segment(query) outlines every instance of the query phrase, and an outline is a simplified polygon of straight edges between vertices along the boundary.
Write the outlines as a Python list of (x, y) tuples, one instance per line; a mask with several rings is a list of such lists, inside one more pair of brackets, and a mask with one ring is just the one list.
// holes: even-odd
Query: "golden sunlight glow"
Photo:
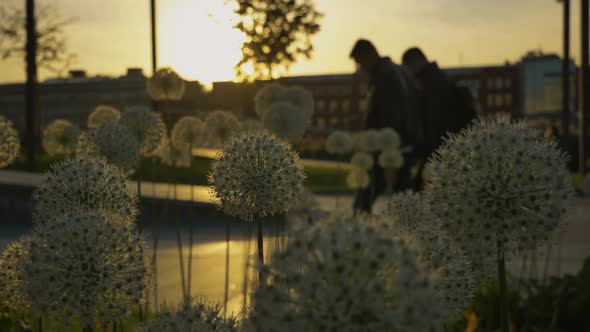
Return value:
[(241, 44), (246, 37), (240, 32), (233, 28), (238, 18), (230, 4), (224, 5), (222, 1), (175, 0), (168, 2), (160, 2), (158, 17), (159, 25), (158, 32), (159, 62), (161, 67), (170, 66), (184, 78), (190, 80), (197, 80), (206, 84), (216, 81), (233, 80), (235, 76), (234, 67), (239, 61), (241, 57)]

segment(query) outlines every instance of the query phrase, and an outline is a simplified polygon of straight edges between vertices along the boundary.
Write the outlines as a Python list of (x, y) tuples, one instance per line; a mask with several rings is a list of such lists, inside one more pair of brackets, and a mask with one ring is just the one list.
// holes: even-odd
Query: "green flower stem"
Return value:
[(263, 230), (263, 223), (262, 219), (259, 218), (257, 222), (257, 238), (259, 265), (258, 269), (259, 279), (259, 283), (263, 282), (263, 274), (262, 270), (264, 263), (264, 257)]
[(498, 263), (498, 278), (500, 289), (500, 320), (502, 332), (510, 332), (509, 327), (509, 313), (507, 293), (504, 252), (503, 245), (498, 241), (497, 245)]
[[(187, 289), (187, 294), (190, 298), (191, 294), (192, 280), (192, 271), (193, 249), (194, 242), (193, 229), (193, 225), (192, 221), (193, 220), (189, 221), (189, 245), (188, 262)], [(191, 193), (191, 205), (194, 204), (194, 192), (192, 184), (190, 187)]]
[(246, 313), (248, 294), (249, 269), (250, 250), (251, 248), (252, 227), (251, 223), (248, 223), (248, 238), (246, 246), (244, 264), (245, 264), (244, 269), (243, 293), (243, 301), (242, 314), (244, 317)]
[(227, 317), (227, 310), (229, 286), (229, 280), (230, 258), (230, 226), (229, 221), (226, 221), (226, 251), (225, 264), (226, 262), (225, 271), (226, 269), (225, 274), (224, 297), (224, 317)]
[[(179, 255), (180, 266), (181, 282), (182, 291), (183, 303), (186, 303), (188, 297), (187, 296), (185, 277), (184, 264), (183, 256), (182, 251), (182, 240), (179, 227), (179, 222), (177, 222), (176, 225), (176, 232), (177, 244)], [(173, 184), (174, 201), (176, 201), (177, 197), (177, 183)]]

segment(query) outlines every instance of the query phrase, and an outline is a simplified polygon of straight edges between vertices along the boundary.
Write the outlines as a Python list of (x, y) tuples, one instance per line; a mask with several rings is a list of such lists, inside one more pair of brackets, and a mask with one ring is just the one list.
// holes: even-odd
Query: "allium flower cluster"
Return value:
[(243, 133), (235, 138), (223, 148), (223, 152), (214, 161), (209, 175), (215, 196), (219, 199), (220, 206), (226, 214), (238, 217), (247, 221), (262, 217), (286, 212), (292, 203), (293, 199), (297, 197), (301, 191), (304, 178), (303, 168), (298, 156), (290, 145), (282, 141), (272, 134), (265, 132), (258, 133)]
[(368, 153), (364, 152), (357, 152), (352, 156), (351, 161), (351, 167), (356, 168), (367, 171), (374, 167), (374, 159), (372, 155)]
[(258, 331), (430, 331), (437, 327), (440, 313), (433, 277), (424, 268), (418, 259), (417, 253), (404, 238), (387, 236), (391, 232), (383, 232), (384, 224), (374, 220), (370, 222), (347, 216), (335, 216), (299, 233), (293, 233), (289, 246), (283, 253), (275, 253), (271, 263), (263, 268), (268, 282), (261, 284), (255, 294), (255, 313), (254, 320)]
[(212, 112), (206, 117), (204, 126), (206, 133), (208, 144), (214, 147), (222, 146), (229, 141), (239, 132), (240, 124), (237, 118), (232, 113), (218, 110)]
[(162, 101), (167, 100), (181, 100), (184, 94), (186, 86), (185, 82), (175, 71), (170, 68), (163, 68), (157, 70), (152, 77), (147, 80), (147, 91), (149, 96), (154, 100)]
[(0, 115), (0, 169), (12, 164), (17, 157), (19, 153), (20, 149), (20, 143), (19, 136), (17, 131), (14, 127), (11, 121)]
[(78, 143), (77, 154), (77, 158), (91, 158), (102, 159), (111, 164), (115, 165), (127, 175), (132, 174), (138, 166), (140, 157), (139, 154), (139, 145), (134, 135), (130, 132), (128, 128), (115, 122), (107, 122), (94, 129), (92, 132), (84, 133)]
[(136, 195), (127, 187), (125, 175), (115, 166), (110, 165), (100, 160), (78, 159), (70, 159), (54, 164), (46, 176), (45, 180), (35, 191), (33, 195), (34, 206), (33, 211), (33, 220), (38, 225), (52, 222), (53, 216), (60, 215), (69, 211), (83, 212), (100, 210), (119, 215), (126, 219), (130, 225), (138, 212)]
[(174, 167), (187, 168), (191, 166), (192, 160), (192, 156), (188, 146), (178, 147), (172, 144), (170, 144), (168, 139), (166, 139), (163, 145), (157, 150), (157, 155), (165, 165)]
[(355, 151), (368, 152), (376, 152), (380, 150), (382, 144), (380, 136), (378, 131), (374, 129), (369, 129), (358, 133), (353, 136), (353, 145)]
[(120, 121), (121, 124), (128, 128), (135, 137), (140, 147), (140, 155), (145, 156), (151, 155), (160, 145), (167, 131), (166, 126), (159, 114), (152, 112), (148, 109), (143, 107), (133, 107), (126, 110), (122, 115)]
[(385, 169), (398, 169), (402, 167), (404, 162), (404, 158), (400, 150), (396, 150), (390, 149), (392, 150), (386, 150), (380, 153), (378, 157), (378, 162), (379, 166)]
[(55, 219), (53, 223), (37, 227), (33, 235), (33, 240), (30, 249), (30, 263), (25, 266), (25, 273), (27, 281), (26, 290), (31, 300), (34, 311), (41, 314), (48, 314), (66, 322), (70, 321), (74, 316), (78, 317), (84, 326), (92, 326), (95, 320), (102, 322), (117, 321), (127, 313), (131, 305), (140, 303), (144, 294), (146, 270), (144, 262), (144, 243), (142, 238), (132, 233), (126, 220), (115, 215), (98, 212), (67, 213)]
[(431, 213), (429, 205), (419, 193), (405, 192), (393, 196), (386, 212), (392, 218), (395, 223), (393, 230), (394, 234), (404, 234), (417, 240), (422, 250), (420, 258), (430, 271), (437, 275), (437, 281), (435, 285), (445, 310), (443, 314), (444, 318), (449, 318), (456, 315), (461, 314), (473, 296), (476, 283), (481, 271), (474, 271), (471, 260), (441, 228), (439, 220)]
[(296, 230), (307, 227), (316, 223), (324, 214), (324, 213), (321, 209), (320, 205), (313, 192), (308, 189), (303, 189), (296, 199), (294, 200), (293, 204), (286, 213), (286, 219), (291, 229), (295, 229)]
[(304, 112), (306, 121), (312, 118), (314, 111), (314, 102), (313, 95), (307, 90), (301, 87), (289, 87), (285, 89), (283, 101), (290, 103)]
[(387, 127), (385, 128), (379, 129), (377, 133), (378, 147), (380, 151), (394, 150), (398, 150), (400, 148), (401, 140), (399, 134), (392, 128)]
[(164, 309), (157, 317), (140, 328), (141, 332), (181, 331), (208, 332), (235, 332), (239, 331), (239, 323), (237, 319), (232, 316), (224, 318), (222, 312), (222, 307), (218, 304), (208, 304), (205, 299), (193, 299), (189, 307), (183, 304), (175, 313), (168, 309)]
[(349, 188), (356, 190), (357, 189), (365, 189), (369, 187), (370, 181), (370, 177), (368, 171), (360, 168), (352, 167), (349, 172), (346, 179), (346, 182)]
[(272, 104), (282, 101), (284, 97), (285, 93), (285, 88), (279, 84), (274, 83), (263, 86), (263, 88), (258, 91), (255, 97), (255, 110), (260, 118), (264, 118), (266, 112)]
[(447, 140), (437, 151), (427, 165), (430, 179), (426, 189), (435, 215), (440, 218), (443, 229), (459, 243), (463, 245), (467, 253), (479, 257), (494, 256), (498, 249), (507, 252), (534, 248), (549, 238), (562, 222), (571, 189), (569, 175), (565, 166), (565, 156), (559, 149), (555, 141), (540, 138), (520, 123), (511, 123), (505, 116), (492, 119), (481, 119), (467, 129)]
[(184, 116), (175, 123), (171, 132), (170, 138), (170, 142), (175, 146), (181, 148), (189, 148), (196, 147), (202, 144), (202, 140), (204, 139), (203, 130), (203, 122), (197, 118), (193, 116)]
[(45, 150), (50, 156), (63, 155), (69, 155), (75, 153), (80, 131), (78, 127), (66, 120), (58, 119), (49, 124), (44, 131), (43, 135), (42, 144)]
[(25, 291), (25, 279), (24, 270), (25, 266), (30, 259), (29, 250), (31, 243), (31, 237), (25, 236), (9, 244), (0, 255), (0, 313), (4, 310), (9, 310), (24, 311), (30, 307), (30, 301)]
[(333, 131), (328, 137), (326, 141), (326, 150), (329, 154), (344, 155), (350, 153), (352, 150), (352, 138), (348, 132), (338, 131)]
[(99, 127), (101, 125), (108, 122), (118, 122), (121, 116), (120, 111), (113, 107), (106, 105), (98, 105), (92, 113), (88, 116), (87, 125), (90, 129)]
[(305, 113), (295, 106), (287, 102), (278, 102), (271, 105), (264, 114), (263, 121), (265, 127), (280, 137), (288, 141), (296, 141), (302, 138), (305, 133), (307, 125), (305, 118)]

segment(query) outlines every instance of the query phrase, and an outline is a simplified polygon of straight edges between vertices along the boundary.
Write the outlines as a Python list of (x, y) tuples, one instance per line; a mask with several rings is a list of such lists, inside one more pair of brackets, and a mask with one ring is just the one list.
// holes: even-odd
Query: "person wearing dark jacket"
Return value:
[[(349, 56), (354, 60), (361, 71), (368, 76), (371, 93), (368, 112), (366, 116), (365, 129), (379, 129), (389, 127), (395, 129), (399, 134), (403, 146), (411, 148), (421, 143), (422, 137), (420, 117), (417, 111), (415, 84), (411, 80), (410, 74), (401, 66), (395, 63), (388, 57), (380, 56), (374, 45), (370, 41), (360, 38), (355, 44)], [(385, 191), (384, 171), (376, 163), (371, 175), (372, 180), (369, 189), (360, 191), (355, 199), (355, 209), (370, 212), (372, 206), (378, 195)], [(398, 182), (395, 189), (400, 190), (410, 188), (411, 158), (406, 158), (406, 162), (398, 174)]]
[(402, 55), (402, 63), (413, 75), (418, 94), (418, 105), (420, 112), (423, 116), (422, 123), (424, 135), (424, 144), (417, 153), (421, 160), (416, 177), (414, 181), (416, 191), (421, 189), (423, 185), (422, 173), (426, 161), (433, 152), (439, 147), (448, 131), (453, 127), (452, 121), (455, 120), (451, 114), (453, 106), (453, 84), (442, 70), (438, 66), (436, 62), (429, 62), (423, 52), (418, 48), (410, 48)]

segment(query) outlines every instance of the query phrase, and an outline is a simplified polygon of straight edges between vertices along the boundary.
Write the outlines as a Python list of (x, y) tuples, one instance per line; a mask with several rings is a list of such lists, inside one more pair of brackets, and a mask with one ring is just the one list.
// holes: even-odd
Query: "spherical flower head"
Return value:
[(402, 167), (404, 162), (404, 158), (400, 150), (395, 149), (386, 150), (381, 152), (378, 157), (378, 162), (379, 166), (385, 169), (398, 169)]
[(368, 153), (364, 152), (357, 152), (352, 156), (351, 161), (351, 165), (352, 167), (364, 170), (370, 170), (374, 165), (374, 159), (372, 155)]
[(153, 76), (148, 79), (146, 83), (147, 87), (147, 92), (151, 99), (159, 101), (172, 100), (181, 100), (184, 94), (186, 85), (184, 80), (173, 70), (170, 68), (161, 68), (156, 71)]
[(381, 144), (380, 140), (379, 133), (376, 129), (368, 129), (368, 130), (358, 133), (353, 137), (353, 143), (355, 151), (366, 152), (378, 152), (381, 148)]
[(305, 133), (307, 126), (305, 118), (305, 114), (303, 110), (287, 102), (278, 102), (271, 105), (266, 112), (263, 118), (263, 122), (265, 127), (280, 137), (288, 141), (296, 141), (302, 138)]
[(347, 175), (346, 182), (349, 188), (354, 190), (361, 189), (365, 189), (369, 187), (370, 183), (370, 177), (368, 172), (364, 169), (352, 167)]
[(378, 147), (380, 151), (393, 150), (398, 150), (401, 144), (401, 140), (399, 135), (395, 129), (387, 127), (385, 128), (379, 129), (377, 133)]
[(193, 116), (184, 116), (176, 122), (171, 132), (170, 140), (173, 145), (180, 148), (189, 148), (196, 147), (202, 144), (204, 138), (203, 131), (203, 122), (199, 119)]
[(53, 164), (51, 169), (46, 175), (46, 180), (33, 192), (33, 220), (35, 224), (44, 224), (52, 221), (52, 217), (70, 211), (90, 211), (101, 210), (120, 215), (127, 220), (129, 224), (133, 223), (138, 212), (136, 195), (127, 187), (125, 175), (116, 167), (101, 160), (81, 159), (71, 159)]
[(94, 135), (95, 141), (101, 154), (105, 157), (108, 162), (117, 166), (127, 174), (133, 173), (139, 164), (139, 144), (136, 138), (128, 128), (120, 124), (111, 122), (107, 122), (96, 128)]
[(126, 221), (118, 216), (97, 211), (83, 214), (75, 213), (67, 213), (57, 218), (54, 223), (44, 225), (35, 229), (30, 250), (30, 263), (24, 268), (27, 282), (26, 290), (31, 299), (34, 311), (39, 314), (48, 314), (66, 323), (76, 316), (84, 326), (93, 325), (96, 320), (102, 322), (117, 321), (125, 316), (130, 306), (143, 301), (146, 270), (144, 260), (144, 242), (142, 238), (132, 233)]
[(43, 136), (42, 144), (45, 150), (50, 156), (65, 155), (69, 155), (75, 153), (80, 131), (78, 127), (66, 120), (58, 119), (49, 124), (44, 131)]
[(289, 87), (284, 90), (284, 96), (281, 100), (292, 104), (298, 108), (304, 111), (306, 121), (312, 118), (314, 111), (314, 101), (312, 93), (302, 87)]
[(148, 109), (143, 107), (130, 107), (122, 115), (120, 121), (121, 124), (128, 128), (135, 137), (140, 147), (140, 155), (145, 156), (149, 156), (153, 154), (155, 150), (159, 147), (167, 131), (166, 126), (159, 114), (152, 112)]
[(255, 110), (258, 115), (262, 120), (266, 112), (272, 104), (283, 100), (285, 93), (286, 88), (280, 85), (275, 83), (270, 84), (266, 85), (258, 91), (254, 99), (255, 103)]
[(115, 108), (111, 106), (105, 105), (98, 105), (92, 113), (88, 116), (87, 125), (90, 129), (99, 127), (101, 125), (108, 122), (118, 122), (121, 116), (120, 111)]
[(248, 119), (240, 122), (240, 132), (258, 131), (262, 130), (264, 127), (263, 123), (261, 121), (253, 119)]
[(192, 161), (192, 156), (188, 146), (178, 147), (172, 144), (167, 143), (160, 148), (157, 155), (165, 165), (182, 168), (190, 168)]
[(239, 130), (240, 124), (237, 118), (232, 113), (224, 111), (218, 110), (212, 112), (206, 117), (204, 127), (206, 131), (206, 135), (209, 142), (208, 143), (215, 147), (221, 146), (231, 140)]
[(432, 214), (429, 203), (419, 193), (409, 192), (400, 193), (393, 196), (386, 210), (386, 215), (394, 222), (393, 233), (415, 238), (421, 248), (420, 259), (430, 271), (437, 275), (435, 286), (445, 309), (443, 316), (449, 319), (454, 316), (462, 313), (474, 295), (475, 286), (481, 271), (474, 271), (471, 260), (441, 228), (439, 220)]
[(380, 229), (386, 225), (375, 221), (371, 222), (348, 216), (333, 216), (301, 232), (293, 232), (286, 251), (276, 253), (263, 270), (267, 282), (260, 285), (255, 294), (255, 311), (254, 320), (258, 331), (430, 331), (438, 322), (439, 309), (433, 278), (424, 268), (418, 259), (418, 254), (403, 237), (392, 238)]
[(559, 149), (555, 141), (540, 138), (521, 123), (512, 123), (505, 116), (487, 119), (481, 119), (467, 129), (449, 138), (436, 152), (427, 165), (430, 176), (426, 189), (434, 213), (440, 218), (443, 229), (465, 247), (466, 253), (480, 257), (495, 256), (498, 248), (508, 254), (516, 250), (532, 249), (551, 237), (552, 233), (561, 225), (571, 190), (569, 175), (565, 166), (565, 156)]
[(328, 137), (326, 141), (326, 150), (329, 154), (344, 155), (350, 153), (352, 150), (353, 145), (351, 136), (348, 132), (340, 131), (333, 131)]
[(221, 305), (208, 303), (205, 298), (197, 298), (191, 300), (190, 305), (182, 304), (178, 310), (174, 312), (168, 308), (159, 313), (157, 317), (150, 321), (140, 328), (140, 332), (180, 331), (217, 332), (235, 332), (239, 331), (239, 324), (237, 318), (231, 315), (228, 317), (224, 317)]
[(249, 221), (269, 215), (282, 214), (289, 209), (294, 199), (301, 192), (304, 175), (303, 168), (298, 156), (291, 146), (267, 131), (258, 133), (244, 133), (239, 135), (226, 145), (221, 153), (212, 164), (209, 177), (214, 196), (219, 199), (221, 209), (227, 214)]
[(11, 121), (0, 115), (0, 168), (3, 168), (13, 163), (17, 157), (19, 153), (20, 149), (20, 142), (18, 133)]
[(30, 261), (29, 250), (31, 243), (31, 237), (25, 236), (9, 244), (0, 255), (0, 312), (9, 310), (24, 311), (30, 307), (30, 301), (25, 291), (25, 281), (24, 268), (28, 261)]

